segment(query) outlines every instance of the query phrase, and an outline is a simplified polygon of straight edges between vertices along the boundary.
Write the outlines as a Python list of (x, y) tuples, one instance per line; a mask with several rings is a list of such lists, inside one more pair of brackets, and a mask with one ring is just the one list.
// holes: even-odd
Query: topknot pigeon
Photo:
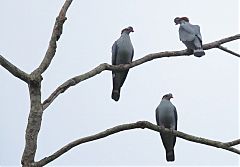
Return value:
[(203, 50), (202, 45), (202, 37), (200, 31), (200, 27), (197, 25), (193, 25), (189, 23), (189, 19), (186, 17), (176, 17), (174, 20), (174, 21), (176, 24), (176, 25), (180, 24), (179, 31), (179, 36), (181, 41), (185, 44), (188, 49), (189, 50), (193, 51), (194, 56), (199, 57), (201, 57), (206, 54), (205, 53)]
[[(121, 31), (121, 35), (119, 39), (116, 41), (114, 43), (112, 47), (112, 65), (127, 64), (131, 63), (133, 58), (134, 52), (133, 46), (131, 42), (129, 34), (132, 32), (134, 32), (133, 28), (130, 26), (126, 28), (125, 28)], [(120, 91), (123, 84), (127, 76), (129, 70), (124, 70), (126, 71), (113, 72), (115, 71), (112, 72), (113, 84), (112, 96), (110, 97), (116, 101), (118, 101), (120, 97)]]
[[(171, 98), (173, 98), (172, 94), (170, 93), (163, 96), (161, 101), (156, 110), (156, 119), (157, 125), (165, 128), (177, 130), (177, 113), (176, 108), (170, 101)], [(162, 132), (160, 134), (164, 147), (166, 151), (166, 160), (169, 161), (175, 161), (174, 148), (176, 140), (176, 136)]]

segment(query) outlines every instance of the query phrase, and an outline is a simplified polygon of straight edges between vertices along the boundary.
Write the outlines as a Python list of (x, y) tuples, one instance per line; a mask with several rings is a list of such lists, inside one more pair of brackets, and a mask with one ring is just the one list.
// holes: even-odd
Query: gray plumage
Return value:
[[(122, 30), (120, 38), (116, 41), (114, 43), (112, 47), (112, 65), (127, 64), (131, 63), (133, 58), (134, 52), (134, 50), (129, 36), (130, 32), (134, 32), (132, 27), (128, 27)], [(127, 76), (129, 70), (125, 70), (127, 71), (113, 72), (112, 71), (113, 86), (112, 95), (112, 99), (115, 99), (113, 100), (118, 101), (120, 97), (120, 91)]]
[(184, 43), (189, 50), (193, 51), (194, 56), (199, 57), (200, 57), (206, 54), (205, 53), (203, 50), (202, 45), (202, 37), (200, 31), (200, 27), (197, 25), (193, 25), (189, 23), (189, 19), (186, 17), (182, 17), (180, 18), (178, 17), (174, 19), (174, 21), (176, 24), (180, 24), (179, 31), (179, 36), (180, 40)]
[[(173, 97), (171, 93), (169, 94), (164, 95), (159, 105), (156, 110), (156, 121), (158, 126), (161, 126), (166, 128), (171, 129), (177, 130), (177, 112), (176, 108), (170, 101), (171, 97), (172, 99)], [(174, 148), (176, 141), (176, 137), (171, 134), (163, 133), (161, 131), (160, 135), (166, 152), (166, 160), (169, 161), (175, 161)]]

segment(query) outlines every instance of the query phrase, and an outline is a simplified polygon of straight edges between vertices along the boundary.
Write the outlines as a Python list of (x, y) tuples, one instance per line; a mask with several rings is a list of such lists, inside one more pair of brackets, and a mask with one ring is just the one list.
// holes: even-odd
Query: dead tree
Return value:
[[(146, 121), (139, 121), (135, 123), (124, 124), (116, 126), (96, 134), (78, 139), (69, 143), (58, 150), (54, 153), (36, 162), (35, 157), (37, 147), (38, 135), (41, 128), (42, 117), (44, 112), (59, 95), (63, 93), (71, 87), (98, 74), (106, 70), (111, 71), (119, 71), (129, 69), (150, 61), (156, 59), (165, 57), (188, 56), (192, 54), (186, 50), (174, 51), (168, 51), (149, 54), (139, 59), (134, 61), (130, 64), (113, 66), (106, 63), (101, 64), (90, 71), (69, 79), (58, 87), (47, 99), (42, 102), (41, 99), (41, 88), (42, 74), (48, 69), (55, 54), (57, 46), (57, 42), (61, 36), (64, 22), (67, 20), (66, 13), (73, 0), (66, 0), (60, 11), (60, 12), (56, 19), (47, 51), (41, 63), (34, 71), (29, 74), (23, 71), (17, 67), (0, 55), (0, 65), (7, 70), (13, 75), (28, 84), (30, 99), (30, 109), (25, 137), (25, 146), (21, 162), (23, 167), (36, 166), (43, 166), (56, 159), (74, 147), (84, 143), (100, 139), (119, 132), (138, 128), (143, 129), (145, 128), (153, 131), (170, 133), (178, 137), (189, 141), (207, 145), (218, 148), (221, 148), (240, 155), (240, 151), (232, 146), (240, 144), (240, 139), (228, 142), (221, 142), (194, 136), (178, 131), (161, 128), (156, 125)], [(215, 48), (220, 49), (235, 56), (240, 57), (240, 55), (222, 46), (225, 43), (240, 39), (240, 34), (235, 35), (202, 45), (204, 50), (215, 49)]]

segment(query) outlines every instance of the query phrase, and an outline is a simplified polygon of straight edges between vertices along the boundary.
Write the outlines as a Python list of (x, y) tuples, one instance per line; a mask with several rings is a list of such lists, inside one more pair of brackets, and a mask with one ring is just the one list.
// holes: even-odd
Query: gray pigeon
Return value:
[[(134, 32), (133, 28), (130, 26), (121, 31), (121, 35), (119, 39), (116, 41), (114, 43), (112, 47), (112, 65), (127, 64), (131, 63), (133, 58), (134, 52), (134, 50), (129, 36), (130, 32)], [(120, 91), (127, 76), (129, 70), (125, 70), (127, 71), (113, 72), (112, 73), (113, 82), (112, 99), (114, 99), (116, 101), (118, 101), (120, 97)]]
[[(158, 126), (165, 127), (165, 128), (177, 130), (177, 112), (175, 107), (170, 101), (171, 97), (172, 99), (173, 97), (171, 93), (164, 95), (159, 105), (156, 110), (156, 121)], [(174, 161), (175, 159), (174, 152), (174, 148), (176, 140), (176, 136), (175, 136), (171, 134), (163, 133), (161, 132), (160, 134), (164, 147), (166, 151), (166, 160), (169, 161)]]
[(179, 31), (179, 36), (181, 41), (185, 44), (188, 49), (189, 50), (193, 51), (194, 56), (199, 57), (200, 57), (206, 54), (205, 53), (203, 50), (202, 45), (202, 39), (200, 31), (200, 27), (197, 25), (193, 25), (189, 23), (189, 19), (186, 17), (180, 17), (182, 18), (176, 17), (174, 20), (174, 21), (176, 24), (176, 25), (180, 24)]

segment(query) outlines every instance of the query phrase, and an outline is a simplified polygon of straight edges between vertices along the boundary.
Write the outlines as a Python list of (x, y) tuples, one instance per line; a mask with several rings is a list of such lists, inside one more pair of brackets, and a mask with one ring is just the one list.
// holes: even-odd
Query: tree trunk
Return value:
[(21, 162), (22, 164), (22, 166), (26, 167), (31, 166), (31, 163), (34, 163), (34, 160), (37, 148), (37, 139), (39, 131), (40, 131), (42, 118), (43, 113), (41, 101), (41, 78), (40, 81), (33, 80), (27, 85), (29, 86), (30, 102), (31, 106), (29, 115), (28, 120), (25, 137), (25, 146)]

